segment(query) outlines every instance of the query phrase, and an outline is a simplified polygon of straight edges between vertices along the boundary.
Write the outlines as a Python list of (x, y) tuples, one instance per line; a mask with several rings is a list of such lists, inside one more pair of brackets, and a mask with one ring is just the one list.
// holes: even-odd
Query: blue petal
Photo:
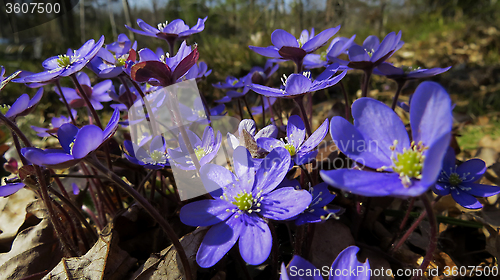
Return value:
[(285, 220), (293, 217), (303, 212), (310, 205), (312, 198), (310, 193), (304, 190), (296, 190), (292, 187), (283, 187), (265, 195), (261, 203), (261, 215), (267, 218), (275, 220)]
[(281, 182), (285, 176), (288, 171), (290, 164), (291, 159), (288, 151), (285, 148), (279, 147), (271, 151), (261, 163), (259, 168), (256, 173), (256, 181), (252, 193), (255, 197), (261, 190), (264, 195), (277, 187)]
[(64, 151), (69, 154), (71, 149), (69, 146), (74, 140), (79, 130), (77, 127), (72, 124), (69, 123), (61, 125), (57, 132), (58, 139)]
[(471, 159), (459, 165), (456, 171), (460, 176), (464, 176), (466, 179), (462, 181), (468, 182), (472, 182), (470, 183), (477, 181), (482, 178), (483, 174), (485, 173), (487, 168), (485, 163), (483, 160), (475, 158), (476, 159)]
[[(239, 184), (235, 184), (238, 181), (235, 175), (227, 169), (221, 166), (214, 164), (206, 164), (200, 168), (200, 176), (205, 187), (208, 192), (214, 197), (220, 197), (224, 193), (230, 197), (236, 196), (240, 191)], [(237, 188), (230, 187), (234, 184)]]
[[(11, 195), (15, 193), (24, 187), (26, 185), (23, 183), (12, 183), (8, 184), (0, 186), (0, 197), (5, 197)], [(1, 79), (1, 74), (0, 77)]]
[(182, 207), (179, 215), (181, 222), (187, 225), (194, 226), (210, 226), (224, 221), (228, 219), (228, 218), (235, 213), (231, 211), (225, 211), (228, 210), (237, 209), (237, 207), (231, 203), (224, 200), (218, 199), (214, 200), (206, 199), (205, 200), (197, 201), (188, 204)]
[(268, 257), (271, 251), (272, 245), (272, 236), (268, 225), (261, 218), (256, 215), (242, 215), (242, 222), (244, 223), (244, 227), (241, 233), (240, 232), (239, 247), (240, 253), (244, 261), (252, 265), (258, 265), (264, 262)]
[(328, 132), (328, 126), (329, 122), (327, 118), (322, 124), (300, 147), (299, 151), (304, 152), (308, 152), (316, 148), (319, 144), (325, 137)]
[(444, 156), (447, 148), (450, 142), (451, 134), (445, 134), (439, 139), (435, 140), (433, 144), (423, 154), (425, 157), (422, 170), (422, 174), (421, 183), (425, 185), (429, 186), (435, 183), (442, 169), (442, 165)]
[(102, 144), (103, 140), (103, 131), (98, 127), (94, 125), (88, 125), (81, 128), (78, 132), (75, 138), (74, 144), (72, 150), (72, 154), (75, 159), (81, 159), (87, 155), (91, 152), (95, 150)]
[(305, 126), (303, 120), (297, 115), (293, 115), (288, 118), (287, 129), (287, 142), (292, 144), (297, 151), (298, 149), (304, 141), (306, 133), (305, 128)]
[(260, 55), (272, 58), (281, 58), (281, 56), (277, 48), (273, 46), (265, 47), (263, 47), (249, 46), (249, 48)]
[(308, 78), (301, 74), (291, 74), (287, 79), (285, 89), (285, 93), (288, 95), (298, 95), (306, 93), (310, 91), (311, 91), (312, 81)]
[(254, 182), (255, 176), (255, 169), (253, 160), (251, 155), (249, 151), (243, 146), (239, 146), (234, 150), (233, 157), (234, 169), (236, 174), (239, 179), (240, 187), (248, 193), (251, 193)]
[(275, 97), (282, 97), (286, 96), (285, 94), (282, 90), (268, 87), (266, 86), (255, 84), (251, 84), (253, 85), (249, 85), (248, 88), (259, 94), (266, 96)]
[(12, 105), (5, 115), (5, 117), (9, 118), (14, 117), (18, 114), (22, 113), (28, 106), (30, 99), (28, 95), (29, 94), (22, 94)]
[(307, 52), (312, 52), (324, 45), (329, 39), (337, 33), (340, 28), (340, 24), (339, 26), (327, 29), (323, 31), (314, 37), (304, 44), (302, 48)]
[(472, 209), (478, 209), (482, 208), (482, 204), (473, 196), (463, 191), (451, 190), (451, 194), (454, 200), (463, 207), (465, 208)]
[(368, 260), (364, 263), (359, 262), (356, 256), (359, 250), (359, 248), (355, 246), (350, 246), (343, 250), (337, 257), (332, 264), (330, 271), (336, 272), (337, 271), (351, 271), (355, 270), (357, 273), (346, 275), (339, 276), (335, 276), (336, 273), (330, 274), (328, 280), (369, 280), (371, 272), (370, 271), (370, 266)]
[(500, 187), (496, 186), (480, 184), (470, 183), (461, 183), (460, 185), (468, 189), (466, 192), (472, 195), (479, 197), (487, 197), (495, 195), (499, 193), (500, 193)]
[[(287, 272), (287, 278), (283, 278), (285, 279), (294, 280), (323, 280), (323, 277), (317, 273), (313, 271), (317, 271), (316, 267), (312, 264), (298, 255), (294, 255), (292, 259), (288, 265), (288, 270), (291, 270), (293, 266), (293, 272), (292, 272), (288, 274)], [(306, 272), (313, 274), (314, 272), (314, 276), (306, 276)], [(298, 271), (302, 269), (303, 274), (299, 275)]]
[(296, 38), (291, 34), (286, 31), (281, 29), (276, 29), (271, 35), (271, 40), (274, 46), (279, 49), (284, 46), (293, 47), (299, 47), (299, 44)]
[(351, 61), (357, 62), (360, 61), (370, 61), (370, 57), (367, 53), (364, 48), (358, 45), (354, 45), (350, 47), (348, 51), (349, 59)]

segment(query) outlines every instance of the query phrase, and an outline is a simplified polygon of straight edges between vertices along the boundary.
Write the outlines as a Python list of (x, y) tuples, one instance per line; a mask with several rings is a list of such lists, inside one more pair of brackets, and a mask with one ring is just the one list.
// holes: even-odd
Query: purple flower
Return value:
[[(37, 132), (37, 136), (42, 137), (48, 137), (55, 134), (59, 128), (60, 127), (64, 124), (72, 122), (71, 117), (67, 117), (63, 115), (59, 116), (61, 117), (53, 117), (51, 121), (50, 128), (45, 128), (33, 126), (30, 127), (36, 132)], [(71, 113), (73, 116), (73, 118), (76, 118), (77, 114), (76, 110), (71, 109)]]
[(169, 86), (179, 81), (197, 62), (199, 55), (197, 47), (191, 50), (191, 47), (186, 45), (185, 40), (181, 45), (177, 54), (172, 57), (165, 56), (159, 57), (151, 50), (146, 48), (139, 50), (140, 62), (135, 64), (131, 67), (131, 78), (138, 82), (146, 82), (154, 86)]
[(118, 41), (112, 43), (99, 50), (96, 56), (92, 59), (87, 66), (101, 78), (111, 78), (116, 77), (124, 71), (127, 61), (131, 61), (135, 62), (136, 58), (137, 42), (132, 43), (125, 34), (120, 34), (118, 37)]
[(167, 158), (166, 148), (166, 144), (163, 136), (159, 135), (154, 137), (149, 144), (149, 148), (145, 147), (146, 145), (139, 146), (135, 144), (128, 140), (124, 140), (124, 146), (127, 151), (129, 155), (125, 154), (125, 157), (134, 164), (141, 165), (148, 169), (152, 169), (155, 170), (164, 168), (166, 166), (170, 166), (169, 162)]
[(237, 89), (242, 88), (251, 83), (252, 74), (248, 74), (247, 75), (239, 79), (232, 76), (228, 76), (224, 82), (219, 82), (215, 84), (211, 84), (216, 88), (221, 89), (233, 89), (233, 90)]
[(138, 98), (139, 94), (135, 88), (136, 87), (130, 87), (128, 92), (126, 88), (123, 84), (120, 84), (118, 92), (118, 94), (114, 91), (109, 91), (109, 95), (112, 100), (120, 103), (118, 104), (111, 104), (110, 107), (114, 109), (118, 108), (119, 110), (124, 111), (125, 111), (132, 107), (132, 106), (136, 100)]
[(272, 138), (261, 138), (257, 140), (258, 145), (269, 152), (278, 147), (282, 147), (287, 150), (292, 158), (292, 164), (302, 165), (311, 162), (316, 156), (318, 152), (315, 149), (324, 138), (328, 131), (328, 118), (323, 123), (309, 138), (305, 139), (306, 134), (305, 125), (302, 119), (298, 115), (293, 115), (288, 119), (287, 128), (287, 138), (279, 140)]
[(380, 64), (392, 55), (396, 51), (401, 48), (404, 42), (400, 41), (401, 37), (401, 30), (397, 35), (394, 31), (390, 33), (380, 42), (377, 36), (371, 35), (366, 38), (362, 46), (356, 44), (351, 46), (348, 50), (349, 59), (350, 61), (348, 67), (356, 69), (372, 69)]
[(270, 77), (278, 70), (279, 66), (279, 64), (275, 61), (271, 59), (268, 59), (265, 64), (264, 68), (257, 66), (253, 67), (250, 71), (252, 77), (250, 78), (252, 79), (251, 83), (264, 85), (265, 84), (266, 84)]
[(328, 280), (346, 280), (350, 279), (363, 280), (370, 280), (370, 266), (368, 260), (364, 263), (359, 262), (356, 256), (359, 250), (359, 248), (355, 246), (349, 246), (341, 252), (339, 254), (334, 261), (330, 269), (327, 274), (323, 269), (318, 269), (312, 264), (298, 255), (294, 255), (294, 256), (286, 268), (282, 262), (280, 280), (323, 280), (323, 276), (328, 275)]
[(67, 53), (63, 55), (54, 56), (45, 60), (42, 65), (45, 69), (45, 71), (13, 80), (14, 82), (23, 83), (43, 83), (52, 81), (62, 77), (66, 77), (79, 71), (85, 67), (101, 48), (104, 42), (104, 35), (100, 39), (97, 43), (92, 39), (88, 41), (81, 47), (78, 50), (72, 51), (69, 48)]
[(57, 132), (58, 139), (62, 149), (48, 149), (44, 150), (32, 147), (22, 148), (21, 152), (26, 159), (34, 164), (56, 169), (64, 169), (74, 165), (82, 160), (90, 153), (97, 149), (112, 136), (118, 127), (119, 115), (119, 111), (115, 110), (109, 122), (104, 131), (94, 125), (87, 125), (79, 128), (69, 123), (62, 125)]
[[(245, 119), (240, 122), (238, 128), (238, 137), (230, 133), (227, 134), (227, 140), (233, 150), (240, 146), (243, 146), (251, 150), (251, 144), (256, 142), (259, 138), (276, 138), (278, 134), (278, 128), (272, 124), (267, 126), (263, 128), (258, 132), (256, 132), (256, 125), (254, 121), (250, 119)], [(250, 151), (252, 155), (256, 156), (254, 152)]]
[(21, 71), (18, 71), (14, 73), (7, 77), (4, 77), (5, 73), (5, 68), (2, 66), (0, 66), (0, 91), (6, 86), (8, 82), (15, 78)]
[(353, 35), (351, 38), (341, 37), (334, 38), (331, 43), (328, 49), (324, 53), (320, 54), (307, 54), (304, 59), (303, 65), (307, 69), (317, 68), (325, 66), (329, 63), (338, 63), (341, 65), (347, 65), (349, 62), (338, 58), (341, 54), (347, 54), (347, 49), (353, 45), (356, 35)]
[(312, 79), (309, 71), (304, 72), (301, 74), (291, 74), (290, 76), (282, 78), (283, 86), (282, 90), (256, 84), (248, 85), (249, 88), (259, 94), (269, 97), (294, 98), (307, 93), (317, 91), (335, 85), (346, 75), (346, 71), (344, 71), (340, 74), (336, 76), (332, 76), (338, 71), (339, 65), (338, 64), (333, 64), (318, 76), (316, 80)]
[(198, 65), (193, 65), (189, 71), (188, 71), (184, 77), (184, 78), (188, 80), (191, 79), (197, 79), (195, 80), (200, 81), (204, 78), (211, 74), (212, 70), (213, 69), (208, 70), (208, 65), (204, 62), (199, 62)]
[[(87, 105), (85, 101), (81, 96), (82, 94), (86, 94), (95, 110), (102, 110), (103, 106), (100, 102), (107, 102), (112, 100), (108, 92), (113, 90), (112, 80), (105, 80), (97, 84), (92, 87), (90, 80), (87, 74), (83, 72), (81, 72), (76, 75), (78, 81), (81, 85), (84, 91), (84, 93), (79, 92), (79, 91), (72, 88), (65, 87), (61, 87), (63, 93), (65, 97), (71, 108), (79, 108), (83, 107)], [(54, 87), (54, 91), (59, 95), (61, 95), (61, 93), (57, 87)]]
[[(214, 135), (213, 127), (207, 126), (204, 131), (202, 139), (201, 139), (193, 132), (189, 130), (186, 130), (190, 143), (201, 166), (203, 166), (213, 160), (218, 153), (221, 143), (222, 137), (220, 132), (218, 131), (216, 137)], [(168, 149), (169, 156), (173, 164), (179, 168), (185, 170), (195, 170), (196, 168), (188, 151), (188, 149), (181, 135), (179, 133), (179, 147), (174, 149)]]
[(7, 105), (0, 105), (0, 112), (6, 116), (8, 118), (14, 122), (16, 118), (20, 116), (25, 116), (34, 110), (36, 106), (40, 101), (43, 95), (43, 88), (40, 88), (36, 93), (34, 97), (30, 101), (29, 94), (22, 94), (11, 106)]
[(343, 118), (339, 117), (332, 118), (330, 126), (330, 133), (339, 150), (359, 164), (381, 172), (377, 172), (364, 170), (340, 169), (328, 171), (321, 171), (320, 175), (328, 184), (345, 191), (364, 196), (388, 196), (405, 197), (422, 195), (438, 178), (445, 153), (450, 141), (452, 124), (451, 101), (447, 93), (439, 84), (432, 82), (423, 82), (417, 88), (413, 96), (410, 106), (410, 123), (412, 135), (411, 143), (404, 124), (393, 110), (382, 102), (369, 98), (360, 98), (352, 104), (353, 125)]
[(310, 187), (309, 191), (312, 195), (312, 199), (311, 203), (305, 211), (297, 216), (295, 220), (295, 225), (299, 226), (306, 223), (316, 223), (324, 221), (331, 217), (333, 215), (341, 211), (341, 209), (328, 209), (326, 205), (328, 205), (335, 197), (335, 195), (330, 193), (328, 189), (328, 184), (323, 182), (313, 187)]
[(200, 175), (205, 186), (215, 199), (197, 201), (186, 205), (180, 210), (180, 218), (183, 223), (193, 226), (212, 226), (205, 235), (196, 256), (197, 263), (202, 267), (210, 267), (214, 265), (231, 249), (238, 239), (240, 253), (244, 261), (252, 265), (259, 265), (268, 258), (272, 245), (272, 238), (270, 230), (264, 218), (275, 220), (286, 220), (302, 212), (311, 203), (311, 195), (305, 190), (296, 190), (292, 187), (276, 188), (286, 175), (290, 161), (290, 157), (287, 151), (281, 148), (276, 149), (267, 156), (257, 170), (254, 165), (250, 153), (243, 147), (239, 147), (234, 152), (233, 157), (235, 174), (221, 166), (212, 164), (205, 165), (200, 170)]
[(306, 54), (311, 53), (321, 47), (333, 36), (337, 33), (340, 28), (340, 24), (339, 26), (327, 29), (314, 36), (314, 30), (312, 30), (311, 34), (306, 30), (302, 31), (300, 38), (298, 39), (287, 31), (280, 29), (275, 30), (271, 35), (271, 39), (273, 46), (263, 47), (249, 46), (250, 49), (261, 55), (272, 58), (279, 58), (293, 61), (297, 64), (301, 64)]
[(389, 63), (384, 62), (375, 68), (373, 72), (375, 74), (385, 76), (391, 79), (398, 81), (403, 81), (422, 78), (426, 78), (440, 74), (448, 71), (451, 67), (442, 68), (422, 69), (420, 67), (416, 68), (410, 67), (405, 67), (399, 68)]
[(127, 29), (131, 30), (135, 33), (151, 37), (154, 37), (166, 40), (172, 46), (174, 42), (178, 40), (183, 40), (192, 35), (193, 34), (198, 33), (204, 30), (207, 17), (203, 18), (204, 19), (199, 18), (196, 25), (190, 28), (182, 19), (176, 19), (169, 23), (167, 21), (164, 23), (159, 23), (157, 28), (153, 27), (146, 23), (141, 19), (137, 19), (137, 24), (142, 30), (138, 30), (125, 25)]
[(497, 186), (487, 185), (477, 183), (483, 176), (487, 168), (484, 161), (480, 159), (471, 159), (458, 166), (455, 163), (455, 153), (453, 148), (449, 147), (444, 158), (442, 169), (436, 184), (432, 188), (435, 193), (442, 196), (450, 194), (457, 203), (466, 208), (471, 209), (478, 209), (482, 208), (482, 204), (474, 197), (488, 197), (500, 193), (500, 187)]

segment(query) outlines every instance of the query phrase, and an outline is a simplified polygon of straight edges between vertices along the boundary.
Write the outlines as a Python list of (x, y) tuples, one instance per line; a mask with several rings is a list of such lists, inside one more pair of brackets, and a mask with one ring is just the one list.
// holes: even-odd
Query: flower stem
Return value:
[(297, 104), (298, 105), (302, 115), (303, 120), (305, 124), (306, 130), (309, 138), (311, 136), (312, 132), (311, 127), (303, 102), (303, 95), (297, 96), (299, 97), (294, 98), (294, 100)]
[(253, 121), (255, 122), (255, 120), (251, 112), (251, 109), (247, 101), (246, 96), (243, 96), (243, 100), (250, 116)]
[(129, 76), (128, 76), (134, 87), (139, 93), (141, 97), (142, 98), (148, 112), (149, 119), (151, 122), (154, 136), (159, 135), (158, 132), (158, 126), (155, 118), (154, 113), (144, 93), (138, 84), (132, 79)]
[(73, 124), (74, 125), (76, 126), (77, 124), (71, 111), (71, 109), (64, 94), (63, 93), (62, 89), (60, 85), (59, 79), (55, 80), (56, 87), (57, 87), (59, 91), (64, 104), (65, 104), (66, 109), (68, 110), (68, 114), (69, 114)]
[[(101, 122), (97, 113), (93, 107), (87, 95), (83, 89), (77, 78), (75, 74), (71, 74), (70, 77), (77, 88), (80, 95), (85, 102), (87, 106), (90, 111), (93, 118), (95, 122), (99, 128), (103, 129), (102, 123)], [(62, 93), (61, 91), (61, 95), (63, 95)], [(70, 110), (70, 114), (71, 116), (71, 112)]]
[[(264, 95), (260, 95), (261, 99), (262, 113), (262, 128), (265, 127), (266, 124), (265, 111)], [(268, 101), (270, 101), (269, 98)], [(270, 103), (269, 104), (270, 106)]]
[(23, 156), (21, 152), (21, 148), (20, 144), (19, 139), (15, 133), (12, 133), (13, 141), (15, 145), (16, 149), (16, 150), (21, 161), (23, 165), (28, 165), (28, 163), (24, 156)]
[[(430, 225), (430, 238), (428, 248), (425, 256), (418, 270), (425, 270), (430, 263), (436, 249), (437, 245), (437, 232), (438, 234), (437, 221), (432, 207), (433, 205), (425, 193), (420, 197), (423, 203), (427, 213), (428, 218)], [(419, 279), (423, 273), (421, 275), (420, 273), (412, 277), (413, 280)]]
[(179, 255), (185, 274), (187, 280), (192, 280), (190, 265), (185, 252), (175, 232), (170, 225), (152, 205), (131, 186), (125, 182), (117, 175), (113, 172), (108, 169), (99, 162), (94, 154), (92, 160), (86, 160), (88, 163), (105, 175), (116, 184), (137, 201), (153, 218), (160, 226), (168, 236)]
[(374, 68), (369, 68), (364, 70), (364, 77), (362, 87), (362, 97), (366, 97), (368, 96), (368, 92), (370, 79), (373, 69)]
[(397, 80), (397, 89), (394, 97), (393, 100), (391, 108), (394, 110), (395, 110), (397, 104), (398, 98), (403, 88), (406, 83), (407, 82), (403, 80), (399, 80), (398, 82)]

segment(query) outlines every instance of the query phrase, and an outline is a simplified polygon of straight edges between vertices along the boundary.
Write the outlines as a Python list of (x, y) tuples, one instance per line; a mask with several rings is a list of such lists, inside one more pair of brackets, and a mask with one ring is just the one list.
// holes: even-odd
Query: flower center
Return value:
[(239, 209), (245, 211), (250, 209), (253, 205), (254, 200), (252, 195), (251, 193), (243, 192), (241, 193), (240, 193), (234, 198), (235, 200), (232, 204), (236, 205)]
[(327, 53), (328, 52), (323, 52), (320, 54), (320, 58), (322, 61), (326, 61)]
[(166, 23), (159, 23), (158, 26), (158, 30), (161, 32), (163, 32), (163, 29), (168, 25), (168, 21), (164, 22)]
[(290, 156), (294, 156), (296, 154), (296, 150), (293, 144), (291, 143), (287, 143), (285, 144), (285, 148), (290, 154)]
[(71, 57), (66, 55), (59, 55), (59, 58), (57, 60), (58, 66), (62, 68), (65, 68), (71, 65)]
[(402, 69), (404, 72), (405, 73), (407, 74), (413, 71), (420, 70), (421, 68), (422, 67), (414, 66), (403, 66)]
[(152, 163), (153, 164), (162, 164), (166, 163), (166, 158), (164, 153), (158, 150), (154, 150), (150, 155)]
[(118, 67), (124, 66), (126, 63), (127, 58), (125, 56), (121, 56), (117, 58), (116, 57), (115, 55), (115, 65)]
[(365, 50), (369, 56), (371, 58), (375, 51), (374, 49), (368, 50), (369, 49), (365, 49)]
[(206, 155), (206, 152), (203, 147), (199, 146), (195, 149), (195, 154), (198, 160), (202, 160), (200, 159)]
[(207, 117), (206, 116), (205, 112), (203, 110), (199, 110), (198, 112), (197, 110), (198, 117), (203, 118)]
[(460, 177), (457, 173), (453, 173), (449, 176), (448, 180), (450, 184), (450, 185), (455, 186), (460, 185), (458, 184), (462, 183), (462, 179)]
[(231, 83), (232, 86), (236, 85), (239, 81), (238, 79), (234, 79)]
[(7, 112), (11, 107), (10, 105), (2, 104), (4, 105), (0, 105), (0, 111), (4, 116)]
[[(411, 149), (404, 148), (402, 153), (395, 152), (398, 141), (396, 139), (393, 144), (390, 148), (393, 152), (391, 157), (393, 164), (390, 168), (396, 173), (398, 173), (400, 178), (402, 182), (405, 187), (409, 187), (411, 184), (411, 178), (421, 179), (422, 177), (421, 173), (423, 168), (423, 164), (425, 159), (423, 152), (428, 149), (421, 141), (417, 144), (411, 142)], [(378, 170), (382, 170), (387, 169), (387, 167), (383, 167)]]

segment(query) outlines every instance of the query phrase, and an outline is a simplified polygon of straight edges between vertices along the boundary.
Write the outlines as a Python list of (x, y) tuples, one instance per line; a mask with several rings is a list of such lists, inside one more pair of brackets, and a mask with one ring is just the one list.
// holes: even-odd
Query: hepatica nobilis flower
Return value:
[(303, 63), (305, 68), (308, 69), (317, 68), (325, 66), (330, 63), (338, 63), (341, 65), (347, 65), (349, 62), (338, 58), (341, 54), (347, 54), (347, 49), (353, 45), (356, 35), (353, 35), (351, 38), (341, 37), (334, 38), (325, 53), (319, 54), (307, 54), (305, 58)]
[(273, 88), (256, 84), (252, 84), (247, 87), (259, 94), (269, 97), (294, 98), (310, 92), (314, 92), (335, 85), (348, 73), (345, 71), (338, 75), (334, 76), (339, 68), (339, 64), (332, 64), (314, 80), (312, 79), (309, 71), (306, 71), (300, 74), (291, 74), (290, 76), (282, 78), (283, 87), (280, 89)]
[[(194, 132), (186, 129), (190, 143), (194, 150), (196, 158), (197, 158), (201, 167), (214, 159), (218, 152), (221, 144), (222, 136), (218, 130), (216, 135), (214, 135), (213, 127), (206, 126), (201, 140)], [(179, 147), (174, 149), (168, 149), (169, 156), (172, 160), (172, 163), (179, 168), (185, 170), (195, 170), (196, 168), (189, 153), (188, 149), (181, 134), (179, 134)]]
[[(67, 123), (71, 123), (72, 122), (71, 117), (67, 117), (63, 115), (59, 116), (61, 117), (53, 117), (51, 120), (50, 128), (46, 128), (33, 126), (30, 127), (37, 133), (37, 136), (42, 137), (47, 137), (55, 134), (59, 128), (63, 125)], [(73, 115), (73, 119), (77, 117), (77, 113), (76, 110), (71, 109), (71, 114)]]
[(328, 131), (328, 118), (322, 124), (309, 138), (305, 139), (306, 134), (305, 125), (302, 119), (298, 115), (293, 115), (288, 119), (287, 128), (287, 138), (279, 140), (272, 138), (261, 138), (257, 140), (258, 145), (269, 152), (278, 147), (282, 147), (287, 150), (292, 158), (292, 164), (302, 165), (311, 162), (316, 156), (318, 152), (315, 149), (324, 138)]
[(27, 160), (34, 164), (56, 169), (62, 169), (70, 167), (76, 164), (85, 158), (90, 153), (96, 150), (112, 136), (118, 127), (119, 115), (119, 110), (115, 110), (109, 122), (104, 131), (94, 125), (87, 125), (79, 128), (70, 123), (62, 125), (57, 132), (58, 139), (62, 149), (48, 149), (44, 150), (32, 147), (22, 148), (21, 152)]
[(363, 280), (369, 280), (371, 273), (368, 259), (365, 263), (358, 262), (356, 254), (359, 252), (359, 248), (355, 246), (349, 246), (341, 252), (337, 256), (329, 270), (324, 270), (324, 268), (318, 269), (312, 264), (298, 255), (294, 255), (287, 267), (282, 262), (280, 280), (324, 280), (323, 276), (328, 276), (328, 280), (346, 280), (350, 279)]
[(45, 69), (45, 71), (13, 80), (14, 82), (25, 83), (40, 83), (49, 82), (59, 78), (68, 76), (77, 72), (84, 68), (97, 53), (101, 48), (104, 42), (104, 36), (101, 36), (100, 40), (96, 42), (92, 39), (88, 41), (81, 47), (77, 50), (72, 51), (70, 50), (65, 54), (51, 57), (45, 60), (42, 64)]
[(141, 146), (135, 144), (128, 140), (124, 140), (124, 146), (129, 154), (125, 154), (126, 158), (133, 163), (143, 166), (148, 169), (152, 169), (155, 170), (164, 168), (166, 166), (170, 166), (168, 159), (165, 140), (162, 135), (158, 135), (153, 138), (149, 144), (149, 149), (146, 144), (146, 143)]
[(339, 208), (335, 209), (330, 209), (326, 206), (334, 199), (336, 195), (332, 194), (328, 189), (328, 184), (323, 182), (313, 187), (309, 187), (309, 191), (312, 195), (312, 199), (311, 203), (304, 212), (298, 215), (295, 219), (295, 224), (298, 226), (308, 223), (316, 223), (324, 221), (328, 219), (341, 211)]
[(143, 30), (138, 30), (125, 25), (127, 29), (131, 30), (135, 33), (151, 37), (154, 37), (166, 40), (169, 44), (173, 45), (176, 40), (183, 40), (190, 36), (190, 35), (198, 33), (204, 30), (207, 17), (203, 18), (204, 19), (199, 18), (196, 25), (190, 28), (182, 19), (176, 19), (168, 23), (168, 20), (164, 23), (159, 23), (156, 28), (148, 24), (141, 19), (137, 19), (137, 24)]
[(193, 226), (212, 226), (206, 234), (200, 246), (196, 256), (197, 263), (202, 267), (210, 267), (216, 264), (234, 245), (239, 239), (239, 250), (244, 261), (252, 265), (259, 265), (268, 258), (272, 245), (272, 238), (270, 230), (264, 218), (275, 220), (286, 220), (302, 212), (311, 203), (311, 196), (306, 190), (296, 190), (292, 187), (285, 187), (276, 189), (287, 173), (290, 162), (290, 154), (283, 148), (277, 148), (266, 157), (259, 168), (255, 168), (250, 153), (243, 147), (238, 147), (233, 153), (234, 169), (234, 174), (224, 167), (213, 164), (207, 164), (200, 169), (200, 175), (205, 186), (215, 199), (202, 200), (185, 205), (180, 212), (180, 218), (183, 223)]
[(391, 56), (396, 51), (401, 48), (404, 42), (400, 41), (401, 37), (401, 30), (398, 34), (391, 32), (380, 42), (377, 36), (371, 35), (367, 37), (361, 46), (356, 44), (351, 46), (348, 50), (349, 59), (350, 61), (347, 66), (356, 69), (372, 69), (377, 66)]
[(17, 77), (21, 71), (18, 71), (10, 75), (11, 76), (4, 77), (5, 73), (5, 68), (2, 66), (0, 66), (0, 91), (13, 79)]
[(8, 118), (14, 122), (16, 118), (20, 116), (25, 116), (34, 110), (36, 106), (40, 101), (43, 95), (43, 88), (40, 88), (32, 99), (30, 99), (28, 94), (22, 94), (11, 106), (7, 105), (0, 105), (0, 112), (6, 116)]
[(275, 30), (271, 35), (271, 41), (274, 46), (264, 47), (249, 46), (253, 51), (261, 55), (272, 58), (280, 58), (293, 61), (297, 64), (301, 64), (306, 54), (311, 53), (321, 47), (333, 36), (337, 33), (340, 28), (340, 24), (339, 26), (327, 29), (316, 35), (312, 32), (310, 33), (306, 30), (303, 31), (298, 40), (296, 37), (284, 30), (280, 29)]
[(6, 182), (6, 184), (4, 185), (0, 185), (0, 197), (5, 197), (11, 195), (15, 193), (24, 187), (25, 185), (24, 183), (20, 182), (10, 183), (12, 182)]
[(227, 139), (230, 146), (233, 150), (240, 146), (244, 146), (249, 150), (253, 157), (260, 157), (264, 150), (257, 146), (257, 140), (261, 138), (276, 138), (278, 134), (278, 128), (272, 124), (267, 126), (263, 128), (257, 132), (255, 121), (248, 119), (244, 119), (239, 123), (238, 128), (238, 135), (236, 136), (230, 133), (227, 134)]
[(442, 170), (435, 185), (432, 188), (435, 193), (442, 196), (450, 194), (457, 203), (466, 208), (473, 209), (477, 209), (482, 208), (482, 204), (474, 197), (488, 197), (500, 193), (500, 187), (497, 186), (487, 185), (477, 183), (483, 176), (487, 168), (485, 162), (480, 159), (470, 159), (457, 166), (455, 163), (455, 153), (453, 148), (449, 147), (445, 156), (443, 163)]
[(111, 78), (116, 77), (123, 72), (128, 61), (136, 62), (136, 58), (137, 42), (132, 43), (125, 34), (120, 34), (117, 41), (105, 46), (99, 50), (96, 56), (92, 59), (87, 66), (101, 78)]
[(384, 62), (375, 68), (373, 72), (374, 74), (379, 75), (385, 76), (390, 79), (397, 81), (403, 81), (422, 78), (426, 78), (440, 74), (447, 71), (452, 67), (441, 68), (423, 69), (419, 67), (403, 67), (399, 68), (389, 63)]
[(447, 93), (439, 84), (432, 82), (423, 82), (417, 88), (413, 95), (410, 107), (410, 123), (413, 142), (409, 138), (404, 124), (393, 110), (382, 102), (369, 98), (361, 98), (355, 101), (352, 106), (352, 113), (354, 120), (354, 126), (342, 117), (335, 117), (331, 119), (330, 132), (333, 140), (340, 151), (362, 166), (377, 170), (379, 172), (363, 170), (341, 169), (320, 172), (324, 181), (333, 186), (352, 193), (367, 196), (391, 196), (404, 197), (420, 195), (435, 183), (441, 170), (443, 159), (450, 141), (452, 124), (451, 101)]
[[(87, 95), (90, 102), (95, 110), (102, 110), (103, 106), (100, 102), (108, 102), (112, 100), (111, 96), (109, 94), (110, 91), (114, 90), (113, 85), (111, 80), (105, 80), (96, 84), (93, 87), (91, 84), (90, 79), (86, 73), (81, 72), (76, 75), (78, 81), (81, 85), (84, 92), (82, 93), (72, 88), (65, 87), (61, 87), (62, 93), (66, 99), (69, 104), (71, 108), (79, 108), (83, 107), (87, 105), (85, 101), (81, 96), (83, 94)], [(54, 87), (54, 91), (59, 95), (61, 95), (61, 93), (58, 88), (59, 87)]]

